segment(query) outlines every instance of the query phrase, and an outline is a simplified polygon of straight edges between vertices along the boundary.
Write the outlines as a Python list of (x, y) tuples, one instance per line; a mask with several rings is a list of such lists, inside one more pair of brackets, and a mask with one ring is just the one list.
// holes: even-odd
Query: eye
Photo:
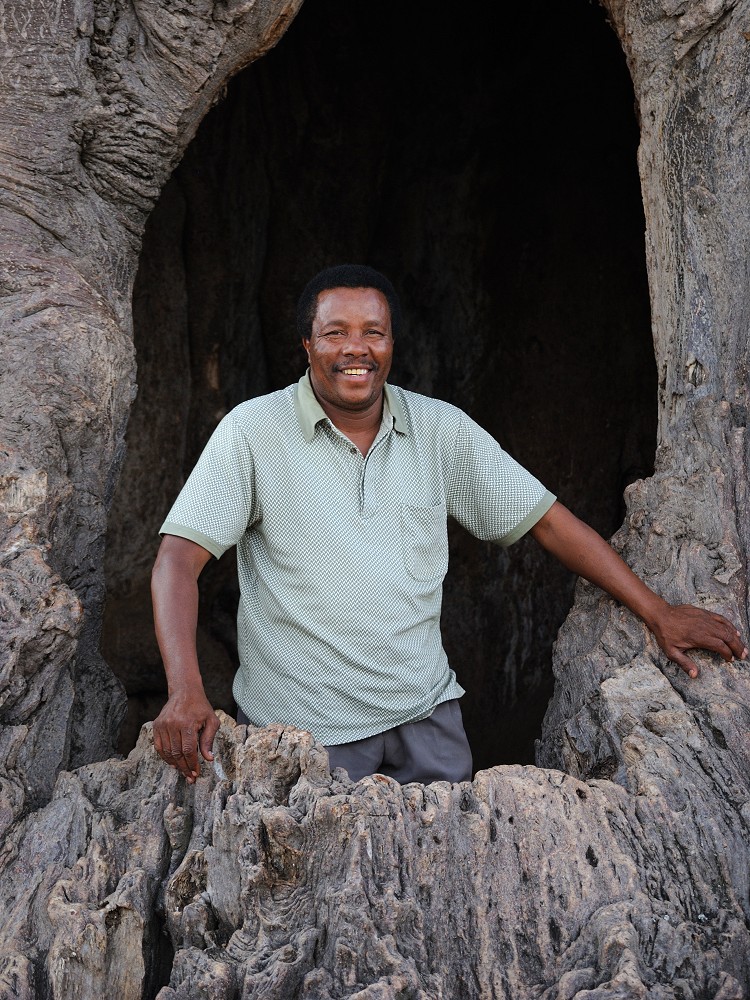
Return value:
[(323, 337), (328, 338), (332, 338), (344, 336), (344, 331), (335, 329), (333, 330), (327, 331), (322, 334)]
[(366, 336), (369, 336), (381, 338), (385, 335), (383, 331), (376, 329), (371, 329), (366, 331)]

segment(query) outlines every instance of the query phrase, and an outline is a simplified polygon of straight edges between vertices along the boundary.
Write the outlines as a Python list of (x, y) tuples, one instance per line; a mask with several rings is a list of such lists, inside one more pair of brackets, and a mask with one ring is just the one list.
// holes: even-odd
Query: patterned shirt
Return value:
[(241, 403), (220, 422), (160, 530), (198, 543), (217, 557), (236, 544), (241, 597), (238, 613), (239, 668), (234, 683), (234, 698), (254, 725), (279, 722), (310, 731), (324, 746), (357, 740), (429, 715), (437, 704), (463, 694), (441, 644), (440, 619), (443, 579), (448, 567), (447, 516), (453, 517), (477, 537), (508, 546), (531, 528), (556, 499), (462, 411), (449, 404), (386, 384), (383, 420), (366, 457), (331, 422), (316, 399), (307, 374), (294, 386)]

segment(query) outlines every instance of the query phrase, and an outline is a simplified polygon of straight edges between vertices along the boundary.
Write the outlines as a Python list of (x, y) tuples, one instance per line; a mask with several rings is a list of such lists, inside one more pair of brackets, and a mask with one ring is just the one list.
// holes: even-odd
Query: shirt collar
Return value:
[[(308, 369), (300, 379), (295, 388), (295, 409), (300, 428), (306, 441), (311, 442), (313, 438), (317, 424), (322, 420), (326, 420), (327, 416), (315, 395), (310, 382)], [(385, 402), (393, 420), (393, 429), (399, 433), (404, 434), (408, 433), (404, 411), (398, 398), (387, 382), (384, 386)]]

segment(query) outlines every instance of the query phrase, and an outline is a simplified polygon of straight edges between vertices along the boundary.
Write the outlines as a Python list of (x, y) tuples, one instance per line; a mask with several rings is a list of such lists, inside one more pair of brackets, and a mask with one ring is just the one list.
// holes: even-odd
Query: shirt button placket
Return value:
[(360, 516), (362, 515), (364, 498), (363, 485), (363, 476), (365, 465), (365, 460), (360, 451), (356, 446), (351, 446), (349, 450), (354, 462), (356, 474), (357, 503)]
[(368, 492), (372, 492), (373, 486), (373, 477), (375, 473), (373, 463), (377, 461), (376, 453), (378, 448), (384, 439), (381, 435), (375, 442), (366, 456), (363, 456), (362, 465), (360, 472), (360, 512), (362, 517), (368, 518), (373, 516), (374, 509), (371, 496), (368, 496)]

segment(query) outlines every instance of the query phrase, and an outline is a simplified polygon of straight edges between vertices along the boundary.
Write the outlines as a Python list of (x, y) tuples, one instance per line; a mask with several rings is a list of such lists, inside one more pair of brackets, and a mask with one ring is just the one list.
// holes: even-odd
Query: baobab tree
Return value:
[[(718, 665), (699, 653), (703, 677), (694, 683), (665, 662), (641, 624), (591, 587), (580, 586), (553, 653), (555, 683), (534, 765), (504, 765), (480, 771), (472, 783), (401, 786), (377, 776), (355, 784), (328, 771), (325, 751), (307, 734), (278, 727), (247, 731), (224, 718), (215, 761), (192, 790), (154, 756), (147, 726), (127, 760), (113, 758), (125, 706), (124, 690), (99, 651), (105, 594), (104, 549), (136, 381), (132, 301), (147, 219), (198, 128), (232, 77), (277, 44), (297, 13), (300, 2), (35, 1), (0, 13), (3, 172), (0, 270), (2, 509), (2, 732), (2, 988), (7, 996), (227, 997), (642, 997), (740, 999), (750, 990), (749, 869), (750, 681), (747, 664)], [(667, 598), (715, 608), (748, 630), (748, 348), (750, 200), (747, 138), (750, 2), (655, 4), (607, 0), (606, 11), (628, 62), (640, 131), (638, 153), (658, 402), (654, 468), (626, 488), (624, 518), (612, 541), (638, 573)], [(477, 378), (487, 354), (452, 360), (451, 378)], [(202, 392), (192, 416), (211, 402), (213, 360), (201, 353)], [(285, 298), (289, 291), (266, 244), (257, 250)], [(284, 377), (290, 351), (263, 362)]]

